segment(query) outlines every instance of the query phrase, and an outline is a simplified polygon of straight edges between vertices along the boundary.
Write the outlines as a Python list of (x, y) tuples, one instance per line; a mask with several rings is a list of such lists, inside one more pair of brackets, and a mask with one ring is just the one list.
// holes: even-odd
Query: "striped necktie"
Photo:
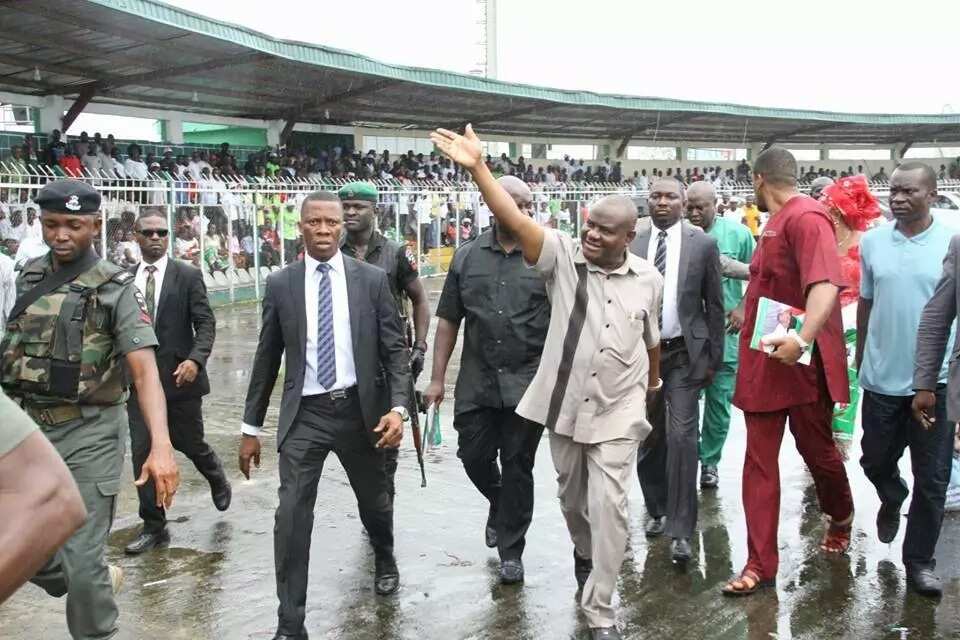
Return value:
[(332, 294), (329, 274), (331, 267), (328, 263), (320, 263), (317, 268), (320, 278), (318, 293), (317, 356), (317, 381), (327, 391), (331, 390), (336, 381), (336, 365), (333, 314)]
[(157, 271), (157, 267), (153, 265), (150, 265), (145, 267), (147, 274), (144, 296), (148, 314), (153, 321), (155, 318), (156, 284), (154, 273)]
[(661, 274), (665, 278), (667, 251), (666, 242), (667, 232), (661, 230), (658, 235), (658, 242), (654, 262), (655, 266)]

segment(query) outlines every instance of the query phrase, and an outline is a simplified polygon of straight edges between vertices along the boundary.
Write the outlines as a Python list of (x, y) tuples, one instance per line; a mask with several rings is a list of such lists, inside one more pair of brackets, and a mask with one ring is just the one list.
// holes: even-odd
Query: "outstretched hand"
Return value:
[(430, 134), (430, 138), (442, 153), (455, 162), (470, 170), (482, 164), (482, 150), (480, 140), (474, 132), (471, 125), (467, 124), (463, 135), (441, 128)]

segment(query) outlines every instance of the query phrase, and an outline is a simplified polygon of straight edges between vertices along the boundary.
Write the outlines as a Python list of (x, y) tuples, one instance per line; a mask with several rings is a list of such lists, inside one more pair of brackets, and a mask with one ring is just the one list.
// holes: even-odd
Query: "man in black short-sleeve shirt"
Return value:
[[(551, 316), (544, 283), (535, 271), (526, 267), (517, 240), (495, 226), (460, 247), (452, 259), (437, 311), (439, 320), (435, 341), (432, 380), (425, 393), (428, 404), (443, 402), (444, 378), (461, 323), (465, 321), (464, 343), (455, 391), (454, 426), (458, 433), (458, 453), (472, 482), (490, 503), (485, 540), (489, 547), (498, 547), (501, 560), (500, 579), (505, 584), (523, 581), (522, 553), (533, 510), (533, 465), (543, 427), (516, 415), (515, 409), (538, 368)], [(513, 176), (499, 179), (523, 211), (532, 214), (532, 195), (527, 185)]]

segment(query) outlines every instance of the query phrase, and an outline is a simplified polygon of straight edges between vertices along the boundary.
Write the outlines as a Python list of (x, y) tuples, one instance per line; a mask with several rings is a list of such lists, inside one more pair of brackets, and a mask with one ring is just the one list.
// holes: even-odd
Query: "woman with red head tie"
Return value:
[(861, 235), (879, 219), (881, 214), (876, 198), (870, 193), (868, 181), (862, 174), (842, 179), (825, 187), (820, 198), (832, 218), (836, 231), (838, 252), (843, 276), (848, 286), (840, 292), (839, 297), (847, 353), (848, 373), (850, 384), (850, 404), (837, 404), (832, 425), (834, 438), (845, 460), (853, 435), (859, 397), (858, 376), (855, 363), (857, 303), (860, 286), (860, 258), (859, 243)]

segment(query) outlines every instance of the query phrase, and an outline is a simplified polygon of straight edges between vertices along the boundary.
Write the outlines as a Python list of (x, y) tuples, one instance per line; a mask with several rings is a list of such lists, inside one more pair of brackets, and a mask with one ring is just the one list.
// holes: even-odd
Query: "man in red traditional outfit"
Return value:
[[(832, 221), (820, 203), (796, 191), (797, 164), (793, 156), (784, 148), (772, 147), (759, 155), (753, 168), (753, 181), (758, 207), (771, 214), (750, 265), (750, 279), (744, 302), (744, 319), (739, 350), (740, 364), (733, 403), (745, 412), (747, 443), (742, 485), (748, 536), (748, 561), (742, 572), (722, 589), (725, 595), (747, 595), (774, 584), (778, 568), (778, 529), (780, 492), (778, 456), (787, 418), (799, 451), (814, 478), (819, 504), (828, 517), (821, 548), (826, 552), (843, 553), (849, 545), (853, 506), (847, 475), (830, 431), (834, 403), (849, 401), (846, 355), (837, 295), (844, 285)], [(770, 354), (750, 348), (759, 298), (765, 297), (806, 311), (801, 331), (763, 341), (774, 349)], [(806, 351), (813, 352), (809, 366), (797, 362)]]

